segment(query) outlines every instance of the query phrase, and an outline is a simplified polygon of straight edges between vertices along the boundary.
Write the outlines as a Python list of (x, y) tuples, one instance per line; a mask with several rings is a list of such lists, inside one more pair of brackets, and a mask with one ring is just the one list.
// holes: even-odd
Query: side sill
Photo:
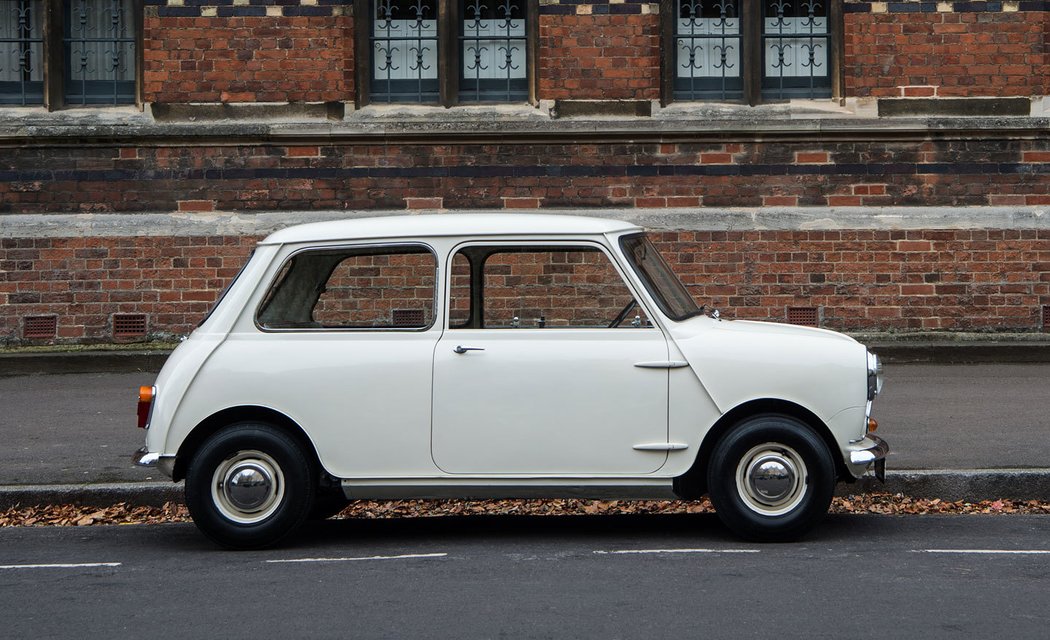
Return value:
[(657, 500), (676, 499), (671, 478), (650, 479), (630, 478), (613, 478), (598, 480), (586, 480), (577, 478), (555, 479), (545, 478), (532, 481), (524, 479), (495, 479), (475, 478), (461, 478), (357, 479), (343, 479), (340, 484), (347, 499), (545, 499), (553, 498), (645, 500), (650, 499)]

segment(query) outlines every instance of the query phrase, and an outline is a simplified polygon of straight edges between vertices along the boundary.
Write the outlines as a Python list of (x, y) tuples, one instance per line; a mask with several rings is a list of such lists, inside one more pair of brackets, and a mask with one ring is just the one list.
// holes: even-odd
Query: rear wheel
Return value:
[(759, 541), (783, 541), (795, 539), (806, 533), (828, 512), (836, 480), (835, 468), (831, 454), (823, 440), (807, 425), (790, 416), (770, 414), (753, 417), (743, 421), (723, 436), (714, 449), (708, 467), (708, 486), (711, 499), (721, 520), (736, 534), (747, 539)]
[(246, 549), (266, 547), (277, 543), (297, 528), (307, 516), (313, 503), (314, 490), (311, 460), (298, 442), (288, 434), (269, 424), (245, 422), (229, 426), (208, 438), (192, 458), (187, 469), (185, 488), (187, 506), (196, 525), (208, 537), (219, 544), (231, 548)]

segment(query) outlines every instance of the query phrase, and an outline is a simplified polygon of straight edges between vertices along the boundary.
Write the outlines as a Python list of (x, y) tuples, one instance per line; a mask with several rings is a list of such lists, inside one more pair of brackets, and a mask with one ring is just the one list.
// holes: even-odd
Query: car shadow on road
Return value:
[[(576, 539), (587, 540), (588, 544), (628, 541), (638, 544), (709, 544), (721, 546), (742, 542), (727, 530), (714, 514), (617, 514), (613, 515), (456, 515), (432, 517), (328, 520), (308, 523), (286, 544), (304, 548), (351, 542), (360, 545), (382, 544), (443, 543), (498, 543), (510, 541), (536, 543), (565, 543)], [(861, 525), (862, 516), (830, 516), (802, 540), (806, 542), (838, 540), (855, 537)]]

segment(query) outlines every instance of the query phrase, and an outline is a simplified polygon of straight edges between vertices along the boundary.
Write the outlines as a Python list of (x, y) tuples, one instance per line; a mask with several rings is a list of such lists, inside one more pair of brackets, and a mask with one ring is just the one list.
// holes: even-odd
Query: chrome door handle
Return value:
[(485, 348), (471, 347), (466, 347), (458, 345), (454, 348), (454, 352), (458, 354), (462, 354), (471, 351), (483, 351)]

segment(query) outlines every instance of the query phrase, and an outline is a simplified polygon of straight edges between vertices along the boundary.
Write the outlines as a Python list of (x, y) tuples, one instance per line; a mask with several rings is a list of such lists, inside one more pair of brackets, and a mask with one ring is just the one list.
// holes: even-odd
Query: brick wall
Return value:
[(1043, 136), (998, 139), (961, 134), (955, 139), (920, 140), (770, 141), (747, 143), (531, 143), (451, 144), (343, 143), (319, 146), (247, 144), (163, 146), (61, 146), (33, 145), (7, 149), (0, 157), (0, 213), (325, 209), (473, 208), (612, 206), (643, 207), (741, 206), (1050, 205), (1050, 140)]
[(257, 239), (246, 237), (215, 237), (64, 238), (0, 238), (0, 340), (8, 341), (22, 337), (22, 324), (27, 316), (57, 316), (57, 341), (62, 342), (95, 342), (112, 340), (113, 314), (148, 314), (148, 333), (161, 336), (190, 331), (202, 319), (219, 292), (241, 267)]
[(695, 297), (724, 310), (728, 317), (785, 321), (787, 307), (818, 307), (823, 309), (824, 326), (840, 330), (1038, 330), (1042, 305), (1050, 304), (1050, 231), (1042, 230), (960, 230), (882, 231), (873, 230), (693, 232), (660, 234), (658, 246), (672, 262)]
[(228, 3), (206, 6), (193, 2), (191, 6), (147, 5), (144, 20), (144, 78), (143, 97), (146, 102), (169, 103), (202, 102), (305, 102), (352, 101), (354, 96), (352, 18), (341, 14), (344, 8), (330, 3), (320, 6), (282, 0), (250, 0), (251, 4), (233, 6)]
[(659, 15), (652, 12), (657, 5), (629, 1), (625, 3), (613, 4), (598, 2), (591, 4), (545, 4), (541, 6), (539, 41), (539, 98), (544, 99), (618, 99), (654, 100), (659, 98), (660, 61), (660, 34)]
[[(785, 321), (788, 307), (820, 307), (825, 327), (842, 330), (1040, 330), (1042, 308), (1050, 303), (1050, 230), (960, 230), (904, 231), (852, 230), (832, 231), (663, 231), (653, 237), (698, 300), (719, 308), (725, 317)], [(184, 237), (0, 239), (0, 343), (51, 342), (22, 340), (25, 317), (57, 316), (57, 342), (112, 342), (113, 314), (146, 314), (149, 336), (163, 337), (190, 332), (202, 318), (218, 294), (244, 262), (255, 238), (228, 236)], [(531, 305), (553, 319), (557, 299)]]
[(992, 97), (1046, 95), (1050, 87), (1050, 58), (1046, 49), (1050, 32), (1050, 14), (1042, 2), (848, 2), (844, 21), (846, 97)]

